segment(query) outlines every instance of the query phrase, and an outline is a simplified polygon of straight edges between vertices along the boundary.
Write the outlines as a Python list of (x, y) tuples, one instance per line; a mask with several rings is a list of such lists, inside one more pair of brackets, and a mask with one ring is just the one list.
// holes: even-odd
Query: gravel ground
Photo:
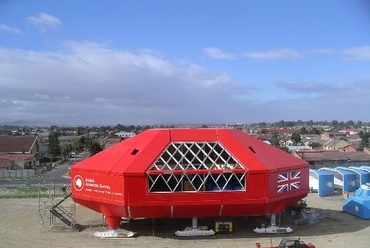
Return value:
[[(255, 243), (259, 242), (264, 246), (268, 246), (272, 243), (276, 246), (285, 235), (279, 234), (255, 234), (252, 229), (264, 221), (261, 217), (238, 218), (232, 219), (234, 223), (234, 234), (224, 234), (208, 237), (175, 237), (174, 232), (179, 229), (183, 229), (191, 224), (191, 219), (157, 219), (137, 220), (126, 223), (122, 223), (121, 227), (138, 233), (138, 237), (120, 239), (94, 238), (94, 232), (106, 230), (102, 215), (76, 204), (76, 221), (84, 227), (80, 232), (73, 231), (63, 225), (57, 225), (50, 229), (48, 218), (48, 211), (39, 211), (39, 199), (0, 199), (0, 247), (127, 247), (200, 247), (235, 247), (255, 247)], [(340, 212), (344, 201), (343, 196), (339, 194), (332, 196), (321, 198), (314, 193), (310, 193), (306, 199), (307, 205), (325, 216), (319, 223), (308, 225), (297, 225), (293, 224), (294, 217), (287, 215), (282, 217), (283, 226), (290, 226), (294, 231), (291, 236), (299, 236), (303, 241), (312, 243), (319, 247), (369, 247), (370, 241), (370, 222), (355, 217), (346, 213)], [(197, 224), (214, 228), (214, 219), (199, 219)], [(64, 204), (71, 207), (72, 200)]]

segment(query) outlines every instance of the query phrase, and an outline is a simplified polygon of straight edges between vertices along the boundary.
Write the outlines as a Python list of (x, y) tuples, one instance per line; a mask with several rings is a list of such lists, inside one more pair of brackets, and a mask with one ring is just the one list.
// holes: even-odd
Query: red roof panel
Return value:
[[(216, 141), (218, 140), (218, 136), (217, 129), (204, 129), (188, 128), (186, 129), (171, 129), (170, 132), (171, 137), (171, 141), (176, 142), (180, 142), (199, 141)], [(159, 131), (161, 130), (156, 130)]]
[[(170, 130), (155, 131), (157, 130), (148, 130), (146, 132), (128, 139), (128, 140), (133, 139), (131, 146), (127, 147), (128, 149), (124, 157), (118, 161), (118, 163), (112, 168), (111, 173), (123, 174), (127, 175), (132, 174), (144, 174), (147, 169), (151, 166), (154, 161), (170, 142)], [(122, 149), (123, 152), (123, 146)]]
[(224, 148), (228, 150), (249, 172), (274, 171), (287, 170), (298, 165), (306, 166), (308, 163), (281, 150), (262, 142), (255, 138), (235, 129), (150, 129), (138, 135), (123, 141), (112, 147), (97, 154), (90, 158), (85, 160), (78, 164), (78, 168), (89, 171), (98, 171), (102, 173), (123, 174), (143, 174), (155, 161), (165, 149), (170, 142), (203, 141), (209, 141), (220, 142)]

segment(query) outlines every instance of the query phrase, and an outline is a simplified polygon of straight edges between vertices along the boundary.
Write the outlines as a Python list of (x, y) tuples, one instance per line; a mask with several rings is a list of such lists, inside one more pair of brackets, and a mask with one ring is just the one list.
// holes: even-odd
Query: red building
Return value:
[(151, 129), (117, 144), (71, 167), (72, 195), (74, 201), (89, 208), (102, 213), (106, 216), (109, 228), (114, 229), (118, 227), (122, 217), (129, 218), (164, 218), (179, 217), (264, 215), (270, 213), (277, 213), (306, 196), (309, 190), (309, 166), (307, 162), (278, 149), (235, 129)]

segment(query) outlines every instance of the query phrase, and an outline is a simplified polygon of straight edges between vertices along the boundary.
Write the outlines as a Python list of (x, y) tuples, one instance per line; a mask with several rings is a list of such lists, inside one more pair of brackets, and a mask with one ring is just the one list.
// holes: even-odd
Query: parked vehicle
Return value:
[(315, 246), (313, 244), (309, 243), (306, 244), (298, 238), (294, 237), (285, 237), (287, 238), (283, 238), (280, 243), (279, 246), (261, 246), (260, 243), (256, 243), (256, 248), (315, 248)]

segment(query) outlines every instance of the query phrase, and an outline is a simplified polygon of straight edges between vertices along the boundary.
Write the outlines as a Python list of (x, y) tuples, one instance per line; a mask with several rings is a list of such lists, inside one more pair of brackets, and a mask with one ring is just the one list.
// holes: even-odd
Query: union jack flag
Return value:
[(281, 184), (283, 185), (278, 185), (277, 188), (277, 193), (281, 193), (286, 192), (290, 189), (288, 189), (288, 184)]
[(300, 171), (293, 171), (295, 172), (290, 172), (290, 176), (291, 180), (300, 179)]
[(277, 193), (281, 193), (293, 190), (299, 189), (300, 187), (300, 171), (291, 171), (293, 172), (286, 173), (282, 173), (278, 175), (277, 180), (278, 185), (277, 186)]
[(283, 174), (279, 174), (277, 180), (278, 183), (280, 183), (288, 181), (289, 177), (288, 179), (288, 173), (281, 173)]
[(300, 185), (300, 181), (296, 181), (298, 182), (292, 182), (290, 185), (290, 190), (294, 190), (299, 189)]

